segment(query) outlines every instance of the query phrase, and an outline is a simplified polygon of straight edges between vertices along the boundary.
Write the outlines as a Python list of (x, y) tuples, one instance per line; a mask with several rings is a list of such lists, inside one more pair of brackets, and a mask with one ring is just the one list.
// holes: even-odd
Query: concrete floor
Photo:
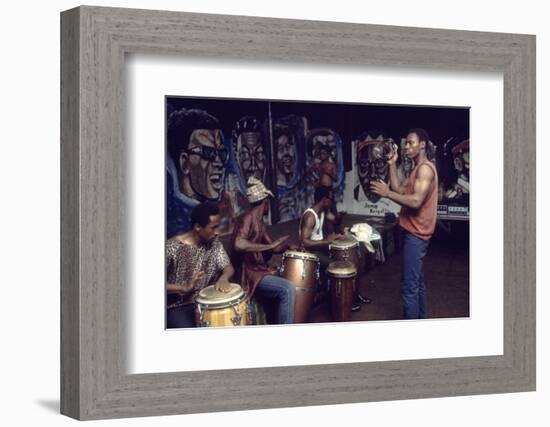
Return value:
[[(469, 222), (454, 221), (445, 223), (445, 227), (438, 227), (431, 241), (424, 263), (428, 303), (428, 318), (446, 318), (469, 317)], [(359, 289), (362, 294), (372, 299), (372, 303), (362, 306), (360, 310), (351, 314), (351, 321), (382, 320), (393, 320), (402, 319), (402, 308), (399, 289), (401, 272), (402, 257), (397, 246), (395, 253), (387, 257), (385, 263), (374, 263), (373, 267), (359, 278)], [(332, 321), (330, 309), (330, 301), (324, 300), (314, 307), (310, 317), (310, 322), (323, 322)], [(287, 234), (291, 235), (291, 242), (297, 242), (297, 221), (272, 226), (270, 232), (273, 238)], [(349, 214), (346, 220), (349, 225), (359, 222), (369, 222), (369, 218)], [(280, 256), (274, 256), (270, 262), (276, 266), (279, 262)]]

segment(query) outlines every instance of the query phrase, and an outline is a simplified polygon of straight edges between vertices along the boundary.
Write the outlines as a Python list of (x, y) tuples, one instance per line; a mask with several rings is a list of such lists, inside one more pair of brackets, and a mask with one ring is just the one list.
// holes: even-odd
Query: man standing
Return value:
[(195, 327), (194, 299), (200, 290), (213, 283), (218, 291), (225, 292), (229, 289), (229, 279), (233, 276), (234, 271), (227, 254), (218, 238), (221, 219), (218, 208), (214, 203), (206, 202), (195, 206), (191, 213), (191, 220), (192, 228), (188, 232), (174, 236), (166, 242), (166, 258), (167, 328)]
[(426, 149), (429, 139), (427, 132), (421, 128), (410, 129), (407, 135), (405, 145), (405, 155), (415, 164), (408, 178), (402, 185), (398, 180), (396, 163), (398, 158), (397, 147), (393, 147), (392, 153), (388, 155), (391, 190), (383, 180), (371, 184), (371, 190), (375, 193), (394, 201), (402, 206), (399, 218), (399, 222), (404, 231), (403, 250), (403, 270), (401, 290), (405, 318), (409, 319), (426, 318), (426, 294), (423, 270), (423, 259), (426, 254), (429, 241), (434, 232), (436, 223), (438, 192), (438, 177), (435, 165), (427, 158)]
[(278, 276), (275, 268), (267, 264), (264, 255), (268, 255), (273, 252), (280, 253), (285, 251), (287, 247), (284, 243), (290, 236), (284, 236), (274, 241), (268, 233), (264, 218), (269, 211), (269, 197), (274, 197), (272, 192), (267, 189), (261, 181), (252, 176), (248, 179), (247, 199), (252, 208), (241, 216), (233, 232), (232, 239), (233, 254), (237, 268), (241, 268), (241, 284), (251, 298), (255, 295), (264, 300), (274, 301), (277, 307), (277, 318), (275, 322), (281, 324), (293, 323), (296, 292), (294, 284), (286, 279)]

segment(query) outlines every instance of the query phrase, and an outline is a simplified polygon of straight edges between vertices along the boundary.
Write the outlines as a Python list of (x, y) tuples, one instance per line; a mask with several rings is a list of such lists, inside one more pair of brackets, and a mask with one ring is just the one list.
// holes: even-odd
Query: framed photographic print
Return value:
[[(61, 412), (79, 420), (313, 405), (535, 390), (535, 36), (79, 6), (61, 14), (61, 157), (62, 163)], [(431, 241), (424, 262), (429, 307), (407, 305), (400, 283), (413, 233), (418, 249), (428, 235)], [(247, 276), (249, 254), (261, 255), (255, 261), (273, 267), (256, 279)], [(273, 297), (266, 288), (292, 289), (292, 303)], [(414, 222), (428, 198), (431, 204), (430, 224)], [(426, 182), (409, 190), (397, 191), (394, 182)], [(414, 232), (401, 234), (410, 215)], [(319, 240), (328, 258), (322, 268)], [(254, 210), (256, 223), (243, 219)], [(420, 202), (405, 197), (422, 193)], [(326, 230), (316, 222), (324, 214)], [(262, 230), (259, 241), (250, 230)]]

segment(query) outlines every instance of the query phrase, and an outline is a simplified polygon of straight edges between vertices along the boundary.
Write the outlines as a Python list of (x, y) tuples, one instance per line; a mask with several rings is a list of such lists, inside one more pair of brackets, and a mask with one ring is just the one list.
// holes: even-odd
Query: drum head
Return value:
[(356, 239), (352, 236), (345, 236), (331, 242), (330, 247), (331, 249), (342, 250), (348, 249), (351, 248), (358, 246), (358, 240)]
[(335, 277), (343, 278), (356, 276), (357, 272), (357, 269), (353, 263), (349, 261), (336, 261), (331, 263), (330, 263), (327, 269), (327, 273)]
[(318, 261), (318, 257), (315, 254), (307, 252), (298, 251), (290, 250), (286, 250), (283, 255), (283, 259), (286, 258), (292, 258), (306, 260), (314, 261)]
[(201, 304), (210, 305), (214, 304), (216, 305), (220, 304), (221, 305), (232, 302), (237, 300), (243, 296), (244, 292), (242, 288), (239, 284), (234, 283), (230, 283), (230, 290), (227, 292), (221, 292), (216, 290), (214, 285), (208, 286), (201, 290), (196, 298), (196, 302)]

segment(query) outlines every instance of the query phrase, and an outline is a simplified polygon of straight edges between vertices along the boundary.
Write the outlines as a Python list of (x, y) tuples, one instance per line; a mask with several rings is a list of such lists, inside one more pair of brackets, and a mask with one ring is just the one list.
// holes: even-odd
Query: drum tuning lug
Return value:
[(236, 304), (233, 308), (235, 312), (235, 316), (231, 318), (231, 320), (234, 326), (240, 325), (242, 317), (240, 314), (239, 309), (237, 305)]

